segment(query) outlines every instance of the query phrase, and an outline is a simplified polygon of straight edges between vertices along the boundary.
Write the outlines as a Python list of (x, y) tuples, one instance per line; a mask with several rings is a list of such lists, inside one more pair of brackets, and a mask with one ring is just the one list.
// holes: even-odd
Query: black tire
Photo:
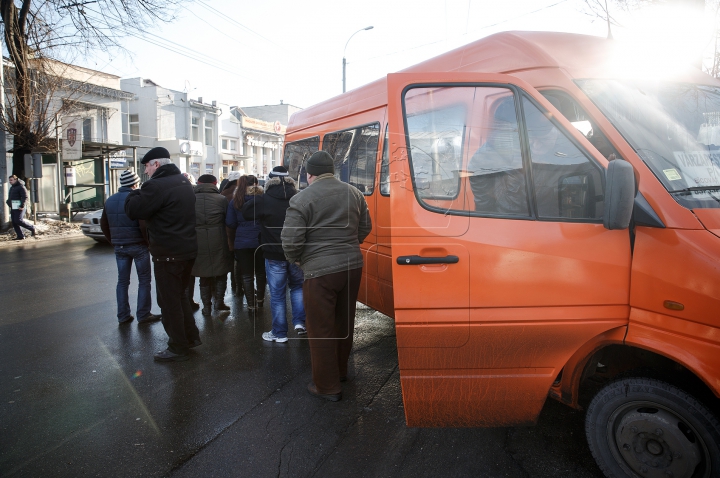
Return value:
[(637, 377), (616, 380), (605, 386), (592, 400), (587, 411), (585, 423), (586, 435), (589, 447), (598, 465), (608, 478), (707, 478), (720, 477), (720, 422), (706, 407), (689, 394), (674, 386), (659, 380)]

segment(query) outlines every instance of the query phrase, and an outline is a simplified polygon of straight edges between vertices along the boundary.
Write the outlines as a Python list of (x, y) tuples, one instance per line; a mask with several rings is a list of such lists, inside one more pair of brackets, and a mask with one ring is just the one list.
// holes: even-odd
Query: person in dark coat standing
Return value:
[[(259, 220), (246, 220), (242, 214), (242, 208), (245, 202), (263, 194), (263, 190), (258, 184), (257, 177), (250, 175), (238, 179), (234, 197), (228, 206), (226, 223), (229, 239), (232, 244), (235, 258), (239, 266), (236, 274), (241, 278), (248, 309), (253, 310), (264, 305), (264, 300), (266, 284), (265, 261), (263, 251), (260, 247), (259, 239), (261, 228)], [(257, 293), (254, 285), (257, 280)]]
[(309, 186), (291, 199), (281, 236), (284, 253), (289, 262), (299, 264), (305, 275), (303, 293), (308, 319), (307, 323), (312, 369), (312, 380), (307, 389), (312, 395), (332, 401), (339, 401), (342, 396), (340, 382), (347, 378), (348, 361), (352, 346), (357, 297), (361, 283), (363, 260), (360, 245), (372, 230), (372, 224), (365, 198), (358, 189), (335, 178), (333, 157), (327, 151), (319, 151), (312, 154), (305, 164)]
[[(227, 199), (228, 203), (232, 202), (237, 183), (242, 174), (238, 171), (230, 171), (227, 178), (224, 179), (219, 190), (222, 195)], [(234, 295), (242, 296), (243, 294), (242, 276), (237, 274), (239, 267), (234, 257), (233, 258), (234, 263), (230, 273), (231, 281), (231, 290)]]
[(150, 254), (140, 221), (130, 219), (126, 214), (124, 208), (126, 198), (131, 191), (137, 189), (140, 179), (134, 171), (126, 170), (120, 176), (120, 188), (117, 193), (109, 197), (105, 203), (101, 219), (101, 228), (107, 240), (114, 247), (118, 271), (118, 280), (116, 288), (117, 316), (119, 324), (126, 324), (132, 322), (134, 318), (131, 313), (128, 295), (132, 265), (134, 261), (138, 278), (138, 289), (136, 313), (139, 325), (160, 320), (162, 316), (151, 313), (151, 267)]
[(291, 199), (297, 192), (294, 180), (289, 177), (287, 169), (282, 166), (276, 166), (269, 175), (264, 194), (250, 199), (242, 206), (243, 217), (247, 220), (258, 220), (261, 225), (261, 241), (264, 255), (267, 280), (270, 292), (272, 323), (272, 329), (262, 334), (263, 340), (281, 343), (287, 342), (288, 327), (286, 313), (286, 292), (289, 287), (292, 311), (292, 322), (298, 335), (306, 334), (305, 319), (305, 311), (303, 303), (303, 271), (296, 265), (287, 261), (282, 246), (281, 235), (287, 209)]
[(176, 165), (171, 162), (169, 153), (165, 148), (157, 147), (150, 150), (141, 161), (149, 178), (141, 187), (130, 192), (125, 201), (125, 212), (131, 220), (144, 219), (146, 223), (153, 263), (158, 300), (162, 313), (162, 323), (169, 338), (167, 349), (156, 353), (154, 357), (156, 361), (183, 361), (189, 359), (189, 348), (202, 345), (186, 290), (197, 253), (197, 236), (195, 228), (195, 195), (190, 184)]
[(225, 228), (225, 218), (227, 210), (228, 202), (219, 192), (217, 188), (217, 178), (212, 175), (206, 174), (199, 177), (194, 189), (196, 197), (195, 209), (198, 252), (192, 271), (192, 276), (200, 277), (200, 294), (203, 305), (202, 314), (206, 316), (211, 315), (213, 297), (215, 309), (220, 311), (231, 309), (223, 302), (227, 286), (227, 276), (232, 264)]
[(28, 201), (28, 194), (23, 181), (14, 175), (9, 176), (10, 189), (6, 203), (11, 210), (11, 221), (16, 234), (15, 240), (21, 240), (25, 239), (21, 227), (31, 231), (31, 236), (36, 236), (36, 230), (33, 225), (24, 220), (25, 209)]

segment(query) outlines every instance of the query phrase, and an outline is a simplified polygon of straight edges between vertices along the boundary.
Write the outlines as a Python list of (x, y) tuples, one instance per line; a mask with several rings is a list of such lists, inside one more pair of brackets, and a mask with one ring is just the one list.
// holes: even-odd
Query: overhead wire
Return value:
[(201, 5), (201, 6), (210, 11), (224, 20), (230, 23), (234, 24), (266, 41), (275, 46), (279, 48), (283, 48), (282, 47), (266, 37), (258, 33), (234, 19), (228, 15), (207, 4), (204, 0), (197, 0), (197, 4)]

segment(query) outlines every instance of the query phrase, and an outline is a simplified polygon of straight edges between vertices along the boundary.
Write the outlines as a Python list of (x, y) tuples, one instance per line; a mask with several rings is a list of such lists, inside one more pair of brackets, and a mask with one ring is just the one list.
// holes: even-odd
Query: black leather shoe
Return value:
[(189, 348), (194, 348), (199, 346), (203, 344), (199, 338), (195, 340), (191, 342), (190, 341)]
[(138, 321), (138, 325), (150, 323), (159, 321), (162, 319), (162, 315), (156, 315), (152, 313), (145, 317), (146, 318), (140, 319)]
[(192, 301), (191, 302), (191, 306), (192, 310), (198, 310), (200, 308), (200, 304), (198, 302)]
[(314, 383), (312, 382), (308, 384), (307, 388), (310, 394), (318, 398), (321, 398), (329, 401), (336, 402), (341, 400), (342, 396), (342, 392), (335, 394), (323, 394), (319, 393)]
[(130, 323), (134, 320), (134, 316), (130, 315), (132, 316), (128, 316), (126, 319), (119, 321), (119, 325), (129, 324)]
[(22, 237), (17, 237), (12, 240), (16, 241), (23, 240), (26, 238)]
[(170, 362), (185, 361), (190, 359), (189, 355), (182, 355), (171, 352), (168, 348), (155, 354), (154, 356), (154, 360), (160, 362)]

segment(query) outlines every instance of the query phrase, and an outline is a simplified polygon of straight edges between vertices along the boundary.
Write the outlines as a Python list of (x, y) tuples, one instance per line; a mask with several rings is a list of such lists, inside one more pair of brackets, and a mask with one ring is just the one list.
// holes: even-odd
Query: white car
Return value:
[(101, 209), (86, 214), (83, 218), (81, 227), (83, 234), (99, 242), (108, 242), (101, 229), (100, 220), (103, 210)]

